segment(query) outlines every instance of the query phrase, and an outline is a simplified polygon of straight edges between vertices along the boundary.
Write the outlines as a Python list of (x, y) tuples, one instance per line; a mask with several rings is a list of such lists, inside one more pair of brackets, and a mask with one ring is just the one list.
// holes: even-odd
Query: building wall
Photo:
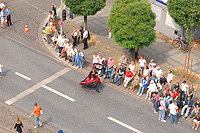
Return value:
[[(179, 34), (183, 34), (183, 29), (180, 25), (176, 24), (174, 20), (171, 17), (168, 12), (167, 7), (166, 5), (160, 3), (155, 0), (149, 0), (149, 3), (151, 3), (152, 9), (152, 10), (156, 15), (156, 23), (155, 30), (160, 32), (165, 35), (171, 38), (175, 38), (177, 36), (174, 33), (175, 30), (178, 31)], [(195, 36), (195, 38), (199, 38), (200, 36), (200, 26), (198, 27), (197, 28), (197, 32)]]

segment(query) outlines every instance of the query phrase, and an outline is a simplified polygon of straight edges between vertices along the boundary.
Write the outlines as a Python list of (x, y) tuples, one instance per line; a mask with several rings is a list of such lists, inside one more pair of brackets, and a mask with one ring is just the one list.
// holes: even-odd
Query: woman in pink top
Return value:
[(164, 119), (165, 116), (166, 104), (164, 97), (166, 96), (162, 95), (160, 99), (160, 104), (159, 111), (160, 109), (159, 116), (159, 120), (161, 120), (161, 122), (166, 122)]

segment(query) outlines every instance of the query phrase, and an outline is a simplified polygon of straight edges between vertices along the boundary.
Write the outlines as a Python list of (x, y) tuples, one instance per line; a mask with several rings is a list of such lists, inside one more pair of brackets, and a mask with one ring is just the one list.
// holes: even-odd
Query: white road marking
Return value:
[(129, 129), (137, 133), (144, 133), (140, 131), (122, 122), (116, 119), (109, 116), (110, 117), (106, 118), (116, 123)]
[(65, 68), (60, 71), (47, 78), (40, 82), (36, 84), (30, 88), (22, 92), (14, 97), (10, 99), (5, 102), (6, 104), (10, 105), (22, 98), (28, 95), (42, 87), (43, 85), (47, 84), (52, 81), (56, 79), (66, 73), (72, 69), (69, 68)]
[(16, 75), (20, 77), (30, 81), (32, 79), (20, 73), (16, 72), (15, 71), (15, 75)]
[(66, 95), (61, 93), (62, 92), (58, 92), (58, 91), (51, 88), (45, 85), (42, 86), (42, 87), (56, 94), (69, 100), (73, 102), (75, 102), (75, 99), (72, 98)]

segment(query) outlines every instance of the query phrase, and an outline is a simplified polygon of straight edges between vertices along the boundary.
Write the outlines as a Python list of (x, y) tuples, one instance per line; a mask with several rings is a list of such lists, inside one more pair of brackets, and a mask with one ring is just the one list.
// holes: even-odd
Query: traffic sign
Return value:
[(61, 8), (64, 9), (65, 7), (64, 3), (63, 5), (62, 3)]
[(60, 20), (59, 23), (60, 26), (62, 26), (66, 23), (65, 22), (64, 20)]

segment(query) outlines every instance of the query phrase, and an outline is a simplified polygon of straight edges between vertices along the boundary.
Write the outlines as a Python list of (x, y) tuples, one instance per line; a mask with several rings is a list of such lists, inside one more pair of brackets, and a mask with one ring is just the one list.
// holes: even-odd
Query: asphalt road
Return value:
[[(86, 77), (86, 74), (65, 66), (52, 58), (25, 46), (12, 41), (4, 37), (0, 36), (1, 43), (0, 56), (0, 62), (3, 66), (3, 77), (0, 81), (1, 86), (0, 100), (7, 103), (11, 99), (16, 99), (9, 105), (21, 110), (28, 115), (31, 113), (34, 107), (33, 104), (36, 100), (42, 108), (44, 113), (41, 117), (44, 125), (53, 125), (67, 132), (82, 133), (107, 133), (105, 132), (112, 133), (120, 132), (118, 133), (133, 132), (134, 130), (147, 133), (164, 132), (191, 132), (191, 123), (180, 120), (180, 125), (171, 125), (167, 119), (167, 123), (161, 123), (158, 119), (158, 115), (152, 113), (152, 107), (145, 102), (113, 88), (103, 83), (101, 93), (97, 93), (93, 90), (88, 90), (78, 85), (78, 83)], [(25, 75), (27, 77), (20, 77), (15, 72)]]

